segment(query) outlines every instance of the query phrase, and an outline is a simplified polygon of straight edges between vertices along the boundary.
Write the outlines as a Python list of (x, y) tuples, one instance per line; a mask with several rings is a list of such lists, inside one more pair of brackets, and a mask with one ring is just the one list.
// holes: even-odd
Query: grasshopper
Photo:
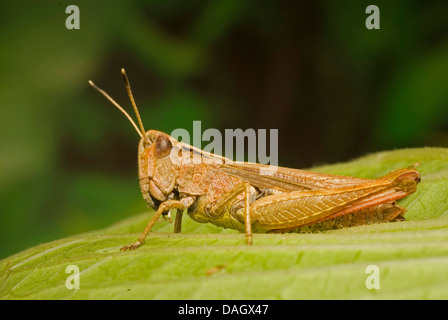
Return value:
[[(319, 173), (296, 169), (280, 167), (268, 174), (260, 174), (261, 170), (269, 172), (269, 166), (256, 163), (234, 161), (215, 154), (205, 152), (193, 146), (178, 141), (166, 133), (154, 130), (145, 131), (138, 109), (134, 100), (129, 81), (123, 68), (121, 71), (127, 92), (136, 115), (139, 127), (126, 111), (105, 92), (89, 80), (89, 84), (101, 93), (128, 118), (140, 137), (138, 148), (138, 169), (140, 189), (144, 200), (156, 211), (139, 238), (132, 244), (122, 247), (122, 251), (137, 249), (143, 244), (153, 226), (161, 216), (166, 218), (173, 209), (177, 210), (173, 232), (181, 232), (182, 215), (185, 209), (193, 220), (202, 223), (211, 223), (221, 227), (235, 229), (245, 233), (247, 245), (252, 245), (253, 232), (288, 232), (309, 227), (328, 228), (339, 228), (374, 223), (395, 221), (404, 219), (405, 208), (398, 206), (396, 201), (415, 192), (420, 179), (420, 173), (414, 168), (399, 169), (377, 179), (368, 179)], [(200, 157), (200, 161), (191, 161), (196, 158)]]

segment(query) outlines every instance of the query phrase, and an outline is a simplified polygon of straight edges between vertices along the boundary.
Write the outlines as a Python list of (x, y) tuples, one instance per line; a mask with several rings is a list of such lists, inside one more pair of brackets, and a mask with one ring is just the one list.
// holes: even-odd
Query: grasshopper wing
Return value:
[(219, 170), (233, 176), (237, 177), (254, 186), (261, 188), (272, 188), (283, 192), (287, 192), (301, 190), (334, 189), (356, 186), (374, 181), (369, 179), (350, 177), (313, 172), (297, 169), (273, 166), (263, 165), (255, 163), (237, 162), (226, 162), (221, 166)]

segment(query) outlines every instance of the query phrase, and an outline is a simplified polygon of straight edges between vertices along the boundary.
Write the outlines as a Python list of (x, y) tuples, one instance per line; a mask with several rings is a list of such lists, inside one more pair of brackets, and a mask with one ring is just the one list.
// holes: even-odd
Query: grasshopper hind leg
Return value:
[[(246, 245), (253, 245), (252, 223), (250, 213), (250, 206), (252, 201), (254, 201), (254, 195), (257, 191), (248, 183), (244, 182), (237, 185), (229, 191), (224, 194), (216, 203), (207, 210), (209, 216), (214, 217), (219, 217), (230, 203), (236, 199), (239, 195), (244, 194), (244, 199), (235, 203), (232, 212), (235, 212), (236, 220), (243, 224), (244, 224), (244, 230), (246, 237)], [(234, 207), (241, 207), (237, 209)]]
[(404, 214), (407, 210), (394, 202), (392, 203), (386, 203), (377, 206), (356, 211), (352, 213), (335, 217), (330, 216), (327, 220), (320, 221), (304, 226), (297, 228), (287, 228), (267, 231), (270, 233), (286, 233), (290, 232), (303, 233), (312, 233), (358, 226), (365, 225), (389, 222), (405, 221)]
[(247, 245), (251, 245), (253, 244), (252, 225), (250, 215), (250, 185), (246, 183), (245, 194), (245, 205), (244, 209), (245, 227), (246, 241)]

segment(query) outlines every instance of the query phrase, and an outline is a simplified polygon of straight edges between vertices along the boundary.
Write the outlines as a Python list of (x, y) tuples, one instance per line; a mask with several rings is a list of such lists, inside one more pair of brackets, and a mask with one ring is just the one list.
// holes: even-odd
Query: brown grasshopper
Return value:
[[(145, 131), (124, 69), (121, 69), (122, 76), (139, 124), (139, 128), (126, 111), (107, 94), (90, 81), (90, 85), (100, 92), (120, 110), (129, 120), (141, 138), (138, 147), (138, 160), (139, 182), (142, 195), (148, 205), (156, 210), (154, 215), (136, 242), (130, 245), (124, 246), (121, 250), (135, 249), (142, 245), (153, 226), (160, 217), (167, 215), (173, 209), (177, 209), (174, 228), (174, 232), (181, 232), (182, 215), (185, 209), (193, 220), (203, 223), (209, 222), (221, 227), (235, 229), (246, 233), (247, 244), (252, 244), (252, 232), (286, 232), (315, 225), (321, 228), (340, 228), (373, 223), (403, 220), (405, 209), (397, 205), (396, 201), (416, 191), (417, 185), (420, 181), (420, 173), (415, 169), (409, 168), (396, 170), (383, 177), (375, 179), (368, 179), (318, 173), (296, 169), (277, 167), (269, 174), (260, 174), (260, 171), (269, 172), (269, 166), (255, 163), (238, 162), (206, 152), (177, 140), (165, 133), (153, 130)], [(193, 161), (199, 157), (200, 161)]]

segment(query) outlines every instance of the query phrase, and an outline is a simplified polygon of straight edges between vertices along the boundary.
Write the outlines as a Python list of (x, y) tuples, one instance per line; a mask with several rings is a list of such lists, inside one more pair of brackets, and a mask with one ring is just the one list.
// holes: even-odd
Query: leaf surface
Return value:
[[(422, 179), (417, 192), (399, 202), (407, 208), (406, 221), (363, 226), (310, 234), (254, 234), (254, 246), (246, 247), (244, 234), (216, 227), (210, 224), (197, 224), (185, 215), (182, 234), (172, 234), (173, 224), (158, 223), (144, 245), (136, 251), (120, 252), (121, 247), (134, 241), (149, 220), (152, 212), (126, 219), (108, 228), (39, 245), (0, 261), (0, 299), (444, 299), (448, 298), (448, 150), (440, 148), (424, 148), (399, 150), (374, 154), (345, 163), (312, 168), (317, 171), (371, 178), (376, 178), (398, 168), (407, 167), (417, 163)], [(380, 289), (366, 289), (366, 281), (369, 274), (365, 269), (370, 265), (377, 265), (380, 271)], [(71, 264), (79, 267), (80, 290), (66, 288), (66, 280), (71, 274), (65, 270)]]

